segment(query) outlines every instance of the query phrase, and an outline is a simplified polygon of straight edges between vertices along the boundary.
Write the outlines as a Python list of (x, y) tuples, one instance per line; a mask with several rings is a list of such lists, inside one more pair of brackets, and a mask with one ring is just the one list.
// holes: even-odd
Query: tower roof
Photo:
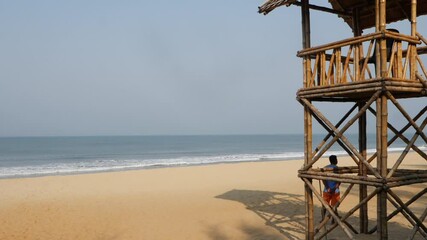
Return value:
[[(358, 7), (360, 16), (360, 28), (364, 29), (376, 26), (375, 25), (375, 0), (328, 0), (332, 8), (330, 12), (336, 13), (351, 27), (353, 26), (352, 11)], [(410, 19), (411, 11), (411, 0), (387, 0), (387, 14), (386, 12), (387, 19), (387, 23), (394, 22), (406, 19)], [(263, 5), (259, 7), (259, 13), (267, 14), (279, 6), (302, 5), (298, 0), (267, 0)], [(417, 0), (417, 16), (426, 15), (427, 13), (427, 0)]]

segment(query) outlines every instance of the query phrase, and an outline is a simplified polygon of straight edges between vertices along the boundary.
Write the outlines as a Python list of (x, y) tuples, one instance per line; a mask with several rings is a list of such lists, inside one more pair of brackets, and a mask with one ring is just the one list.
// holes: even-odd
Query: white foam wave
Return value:
[[(82, 162), (62, 163), (56, 163), (34, 166), (6, 167), (0, 167), (0, 178), (31, 177), (35, 176), (56, 175), (72, 174), (87, 173), (109, 171), (115, 171), (137, 169), (157, 167), (167, 167), (193, 165), (211, 164), (218, 163), (248, 162), (251, 161), (271, 161), (297, 159), (303, 159), (304, 156), (303, 152), (285, 152), (287, 153), (264, 154), (247, 154), (225, 155), (212, 156), (190, 157), (173, 158), (169, 159), (138, 159), (116, 160), (112, 159), (106, 160), (90, 160)], [(325, 156), (334, 154), (342, 156), (348, 154), (344, 151), (326, 151)], [(389, 152), (401, 152), (405, 148), (389, 148)], [(420, 150), (427, 150), (427, 146), (421, 146)], [(369, 149), (368, 152), (375, 152), (375, 149)]]
[(265, 160), (281, 160), (301, 158), (303, 157), (303, 153), (283, 153), (279, 154), (247, 154), (227, 155), (213, 156), (191, 157), (186, 157), (167, 159), (150, 159), (106, 160), (89, 160), (86, 162), (60, 163), (56, 163), (34, 166), (4, 167), (0, 167), (0, 178), (24, 177), (67, 174), (84, 173), (125, 170), (156, 167), (169, 167), (176, 166), (195, 165), (219, 163), (256, 161)]

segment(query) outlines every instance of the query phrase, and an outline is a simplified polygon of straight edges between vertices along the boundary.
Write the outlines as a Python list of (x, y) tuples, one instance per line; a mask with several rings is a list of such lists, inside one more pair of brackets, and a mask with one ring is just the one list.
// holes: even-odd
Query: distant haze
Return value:
[[(255, 134), (301, 133), (303, 129), (303, 115), (301, 105), (295, 101), (295, 93), (302, 84), (301, 60), (294, 56), (301, 46), (300, 14), (299, 7), (279, 8), (267, 16), (258, 15), (257, 8), (263, 2), (252, 0), (216, 1), (117, 1), (105, 0), (83, 1), (23, 0), (19, 1), (1, 1), (0, 6), (0, 128), (0, 136), (116, 135)], [(330, 14), (313, 12), (312, 17), (313, 45), (319, 44), (352, 36), (351, 30), (342, 20)], [(425, 18), (420, 18), (419, 25), (427, 26)], [(410, 25), (404, 21), (405, 28)]]

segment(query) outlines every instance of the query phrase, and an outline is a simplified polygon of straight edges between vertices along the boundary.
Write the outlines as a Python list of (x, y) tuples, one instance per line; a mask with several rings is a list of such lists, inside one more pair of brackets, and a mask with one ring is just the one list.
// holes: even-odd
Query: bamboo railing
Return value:
[(381, 39), (388, 41), (392, 41), (392, 46), (387, 55), (387, 73), (382, 79), (411, 82), (424, 82), (427, 78), (427, 69), (423, 64), (419, 55), (427, 53), (427, 46), (427, 41), (423, 36), (419, 34), (415, 37), (410, 36), (390, 31), (385, 31), (365, 35), (347, 39), (328, 44), (310, 48), (299, 51), (297, 56), (303, 58), (306, 63), (303, 67), (306, 75), (304, 81), (304, 87), (308, 88), (322, 86), (330, 86), (338, 84), (355, 83), (370, 80), (379, 80), (376, 73), (375, 54), (376, 44)]

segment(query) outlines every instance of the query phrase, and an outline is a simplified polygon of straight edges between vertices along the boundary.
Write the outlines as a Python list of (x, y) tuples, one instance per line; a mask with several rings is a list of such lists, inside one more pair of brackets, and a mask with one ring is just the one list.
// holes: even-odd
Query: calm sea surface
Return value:
[[(230, 162), (280, 160), (303, 158), (303, 134), (299, 135), (241, 135), (219, 136), (134, 136), (70, 137), (30, 137), (0, 138), (0, 178), (36, 176), (45, 175), (65, 174), (145, 168), (219, 163)], [(346, 154), (337, 144), (328, 154)], [(346, 135), (353, 143), (357, 143), (357, 135)], [(324, 136), (315, 136), (313, 141), (316, 145)], [(403, 144), (392, 146), (395, 151), (402, 148)], [(368, 148), (376, 148), (372, 143), (368, 143)]]

